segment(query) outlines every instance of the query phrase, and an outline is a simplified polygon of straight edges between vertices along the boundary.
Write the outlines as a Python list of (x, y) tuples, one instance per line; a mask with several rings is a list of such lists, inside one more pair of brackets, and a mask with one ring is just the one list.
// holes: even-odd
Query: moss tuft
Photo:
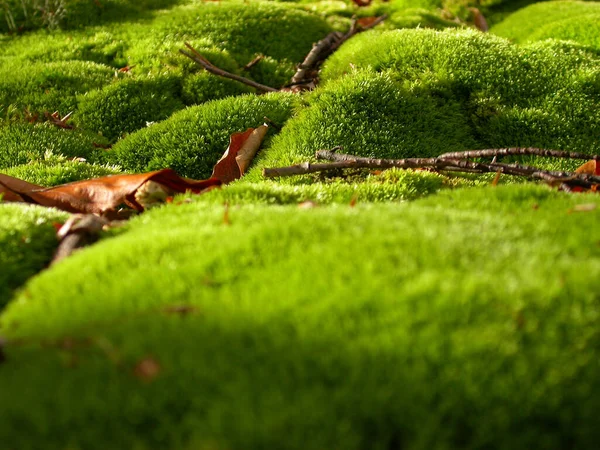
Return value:
[(21, 108), (27, 108), (32, 112), (44, 113), (58, 111), (64, 115), (76, 109), (77, 105), (76, 95), (84, 93), (89, 90), (99, 88), (109, 83), (115, 76), (114, 70), (106, 66), (89, 62), (77, 61), (68, 61), (41, 63), (9, 59), (6, 63), (0, 64), (0, 105), (13, 104)]
[(0, 312), (12, 296), (14, 290), (20, 286), (30, 277), (44, 268), (51, 259), (54, 251), (58, 243), (53, 222), (60, 222), (65, 220), (68, 214), (51, 209), (27, 205), (7, 204), (2, 204), (0, 199)]
[(513, 40), (522, 43), (552, 38), (573, 41), (583, 45), (588, 45), (600, 49), (600, 38), (598, 34), (598, 23), (600, 23), (600, 4), (596, 2), (572, 1), (554, 1), (534, 4), (519, 10), (491, 29), (493, 33)]
[(47, 124), (38, 124), (10, 123), (0, 127), (0, 164), (0, 168), (12, 167), (43, 159), (45, 154), (50, 153), (56, 155), (62, 155), (66, 157), (75, 157), (84, 158), (90, 162), (94, 162), (99, 160), (103, 151), (93, 144), (103, 144), (107, 143), (102, 137), (94, 134), (77, 130), (66, 130)]
[(265, 115), (276, 124), (283, 124), (290, 115), (295, 99), (294, 95), (277, 93), (258, 97), (253, 95), (234, 97), (213, 101), (200, 106), (191, 107), (174, 115), (168, 119), (132, 134), (116, 144), (105, 156), (106, 162), (119, 165), (126, 171), (142, 172), (170, 167), (183, 176), (200, 179), (210, 176), (214, 165), (227, 148), (231, 134), (258, 126), (264, 122)]
[(308, 106), (286, 124), (280, 135), (275, 138), (271, 147), (259, 157), (257, 166), (248, 175), (252, 181), (259, 179), (262, 167), (282, 166), (301, 162), (313, 157), (316, 150), (343, 146), (343, 152), (365, 156), (392, 158), (435, 156), (444, 152), (458, 150), (476, 146), (467, 118), (458, 102), (440, 95), (433, 88), (420, 86), (408, 87), (398, 81), (389, 73), (374, 73), (370, 71), (361, 71), (330, 84), (314, 92), (308, 99)]
[(160, 121), (168, 117), (174, 112), (185, 107), (180, 99), (181, 93), (180, 79), (173, 77), (143, 78), (135, 78), (125, 79), (106, 86), (100, 90), (90, 91), (80, 97), (76, 119), (79, 126), (98, 133), (113, 141), (125, 134), (130, 133), (144, 127), (150, 122)]

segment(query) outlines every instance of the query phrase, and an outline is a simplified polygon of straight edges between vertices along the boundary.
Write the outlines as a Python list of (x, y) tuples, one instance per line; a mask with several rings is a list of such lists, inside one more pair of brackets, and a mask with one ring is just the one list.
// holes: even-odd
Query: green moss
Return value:
[(60, 28), (76, 28), (104, 22), (129, 20), (146, 15), (148, 10), (168, 7), (181, 2), (177, 0), (108, 0), (98, 1), (76, 0), (5, 0), (0, 6), (0, 32), (12, 32), (30, 29), (45, 28), (53, 29)]
[(401, 30), (369, 35), (365, 33), (349, 41), (325, 63), (322, 78), (335, 86), (346, 72), (363, 69), (385, 71), (398, 80), (411, 85), (428, 87), (444, 97), (456, 100), (466, 113), (479, 144), (488, 147), (527, 146), (569, 149), (592, 153), (599, 152), (597, 133), (600, 128), (600, 116), (594, 112), (598, 110), (598, 78), (600, 74), (600, 59), (597, 54), (583, 47), (555, 41), (533, 44), (523, 47), (511, 44), (506, 40), (472, 31)]
[(105, 140), (100, 136), (77, 130), (66, 130), (47, 124), (35, 124), (11, 123), (0, 126), (0, 168), (12, 167), (43, 159), (46, 153), (68, 157), (77, 157), (84, 158), (92, 162), (97, 161), (101, 156), (102, 151), (93, 144), (106, 144)]
[(181, 91), (180, 79), (173, 77), (160, 77), (158, 78), (131, 78), (118, 81), (99, 90), (87, 92), (79, 98), (79, 107), (76, 117), (78, 125), (84, 128), (98, 133), (113, 141), (125, 134), (130, 133), (144, 127), (150, 122), (159, 121), (167, 118), (175, 111), (183, 108), (183, 104), (180, 99)]
[(2, 204), (0, 199), (0, 268), (0, 310), (2, 310), (11, 297), (14, 290), (20, 286), (30, 277), (45, 267), (50, 260), (57, 245), (56, 231), (52, 223), (64, 221), (68, 215), (64, 213), (51, 209), (26, 205), (8, 204)]
[(117, 174), (121, 172), (118, 168), (92, 164), (76, 161), (68, 160), (58, 157), (51, 157), (42, 161), (38, 161), (6, 169), (2, 169), (2, 173), (36, 184), (43, 186), (53, 186), (83, 180), (109, 175)]
[(292, 186), (275, 181), (264, 181), (256, 183), (247, 182), (245, 178), (221, 189), (214, 190), (200, 196), (190, 196), (191, 200), (216, 204), (222, 204), (227, 203), (231, 205), (260, 203), (269, 204), (294, 204), (311, 201), (319, 205), (332, 203), (371, 202), (406, 201), (432, 194), (445, 187), (451, 186), (452, 182), (441, 175), (429, 172), (419, 172), (396, 170), (389, 170), (377, 175), (367, 176), (365, 180), (361, 177), (355, 180), (339, 178), (324, 182), (312, 181), (308, 184)]
[(570, 1), (554, 1), (534, 4), (519, 10), (491, 29), (491, 32), (518, 42), (527, 42), (550, 38), (570, 40), (582, 44), (600, 48), (600, 42), (597, 31), (600, 18), (600, 4), (596, 2)]
[[(148, 26), (137, 30), (136, 42), (127, 53), (131, 61), (142, 66), (155, 67), (185, 67), (193, 64), (177, 52), (187, 40), (200, 51), (216, 47), (226, 51), (236, 61), (238, 71), (259, 53), (278, 61), (278, 66), (270, 68), (263, 64), (263, 72), (253, 72), (259, 82), (278, 88), (290, 79), (286, 77), (311, 49), (313, 43), (326, 36), (331, 29), (325, 20), (318, 16), (288, 5), (259, 1), (247, 2), (212, 2), (187, 5), (172, 9), (159, 16)], [(279, 74), (283, 69), (286, 79)]]
[[(590, 243), (600, 240), (598, 197), (561, 195), (545, 187), (509, 187), (458, 191), (408, 204), (336, 206), (300, 210), (296, 207), (250, 206), (229, 209), (229, 224), (224, 223), (224, 208), (199, 203), (165, 207), (136, 218), (123, 234), (85, 250), (36, 277), (1, 317), (7, 359), (0, 372), (0, 439), (23, 448), (63, 448), (67, 445), (84, 448), (276, 448), (298, 449), (349, 448), (430, 448), (563, 449), (567, 443), (578, 448), (592, 448), (599, 437), (595, 419), (600, 397), (596, 281), (600, 273), (600, 248)], [(582, 203), (598, 205), (594, 211), (569, 214), (570, 208)], [(141, 360), (157, 362), (156, 378), (138, 366)]]
[(308, 107), (288, 122), (280, 134), (275, 139), (271, 147), (259, 157), (259, 162), (248, 176), (252, 180), (260, 179), (262, 167), (283, 166), (304, 161), (313, 157), (316, 150), (343, 146), (343, 152), (367, 156), (394, 158), (425, 156), (434, 156), (445, 152), (473, 147), (477, 144), (472, 136), (468, 121), (458, 102), (440, 95), (434, 90), (420, 86), (407, 87), (387, 72), (378, 74), (370, 71), (364, 71), (353, 74), (314, 92), (308, 99)]
[(89, 90), (101, 87), (109, 83), (115, 75), (114, 70), (106, 66), (89, 62), (77, 61), (68, 61), (41, 63), (10, 60), (7, 63), (0, 65), (0, 105), (16, 104), (21, 108), (27, 108), (32, 112), (53, 112), (57, 110), (64, 115), (77, 108), (76, 96)]
[(276, 124), (283, 124), (291, 113), (295, 97), (291, 94), (281, 94), (277, 93), (258, 97), (253, 95), (235, 97), (209, 102), (200, 106), (191, 107), (175, 114), (171, 118), (134, 133), (119, 142), (105, 155), (107, 163), (116, 164), (129, 171), (141, 172), (170, 167), (183, 176), (201, 179), (209, 177), (215, 164), (227, 148), (230, 135), (263, 124), (265, 115)]
[(124, 67), (127, 63), (124, 53), (129, 46), (124, 29), (115, 27), (110, 29), (104, 28), (90, 28), (82, 30), (49, 32), (45, 30), (12, 36), (0, 45), (0, 54), (8, 61), (23, 61), (52, 62), (72, 60), (89, 61), (107, 65), (117, 68)]

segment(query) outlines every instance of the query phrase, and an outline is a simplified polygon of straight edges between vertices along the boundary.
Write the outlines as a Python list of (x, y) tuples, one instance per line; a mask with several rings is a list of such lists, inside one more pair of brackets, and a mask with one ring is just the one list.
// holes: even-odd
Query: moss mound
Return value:
[(168, 119), (132, 134), (116, 144), (105, 156), (106, 162), (119, 165), (126, 171), (143, 172), (169, 167), (177, 171), (180, 175), (200, 179), (209, 177), (215, 164), (227, 148), (230, 134), (258, 126), (264, 122), (265, 115), (276, 124), (283, 124), (291, 114), (295, 98), (292, 94), (283, 94), (278, 93), (262, 96), (242, 96), (213, 101), (200, 106), (191, 107), (175, 114)]
[(101, 134), (113, 142), (124, 134), (130, 133), (144, 127), (150, 122), (159, 121), (167, 118), (174, 112), (185, 107), (180, 99), (181, 87), (179, 79), (174, 77), (159, 77), (144, 79), (125, 79), (106, 86), (100, 90), (88, 92), (79, 98), (79, 107), (76, 118), (78, 124), (84, 128)]
[(222, 207), (192, 204), (160, 208), (134, 220), (123, 234), (85, 250), (36, 277), (1, 317), (7, 359), (0, 371), (0, 439), (19, 448), (63, 448), (68, 445), (85, 448), (275, 448), (473, 448), (592, 447), (599, 437), (595, 419), (600, 395), (595, 284), (600, 271), (599, 231), (597, 223), (600, 210), (568, 214), (577, 203), (600, 203), (596, 196), (567, 196), (543, 187), (509, 187), (455, 192), (406, 205), (333, 206), (301, 210), (295, 207), (249, 206), (230, 209), (227, 225)]
[(45, 267), (51, 259), (58, 242), (53, 222), (63, 222), (69, 214), (50, 209), (32, 206), (0, 203), (0, 267), (0, 312), (10, 299), (14, 290), (20, 286), (29, 278)]
[(38, 113), (60, 111), (63, 115), (76, 109), (77, 105), (76, 95), (84, 93), (89, 90), (99, 88), (109, 83), (115, 76), (114, 70), (106, 66), (89, 62), (79, 61), (66, 61), (41, 63), (11, 60), (0, 65), (0, 105), (14, 105), (20, 108), (27, 108), (32, 112)]
[(521, 43), (553, 38), (573, 41), (584, 45), (588, 45), (600, 49), (600, 38), (597, 31), (600, 20), (600, 4), (596, 2), (572, 1), (554, 1), (533, 4), (514, 13), (499, 24), (493, 27), (491, 31), (494, 33)]
[(215, 2), (187, 5), (172, 9), (156, 18), (153, 22), (137, 30), (136, 42), (128, 52), (129, 59), (136, 64), (156, 69), (164, 66), (198, 70), (192, 63), (177, 52), (187, 40), (209, 59), (217, 51), (224, 52), (235, 61), (234, 72), (239, 71), (259, 53), (269, 58), (260, 62), (245, 75), (270, 86), (278, 87), (288, 82), (294, 72), (295, 65), (302, 61), (314, 43), (328, 34), (332, 29), (323, 18), (290, 5), (259, 1), (245, 3), (239, 2)]
[(552, 41), (522, 47), (514, 45), (503, 39), (471, 31), (399, 30), (370, 35), (366, 32), (348, 42), (325, 63), (323, 78), (335, 87), (346, 73), (363, 69), (391, 73), (395, 79), (409, 86), (421, 86), (432, 91), (433, 95), (455, 100), (460, 103), (479, 145), (487, 147), (526, 146), (569, 149), (593, 153), (599, 151), (597, 133), (600, 128), (600, 116), (594, 112), (598, 110), (598, 80), (600, 76), (600, 59), (597, 54), (578, 46)]
[(90, 162), (94, 162), (99, 160), (103, 151), (96, 146), (107, 143), (101, 136), (78, 130), (66, 130), (47, 124), (9, 123), (0, 126), (0, 147), (2, 151), (0, 155), (0, 168), (7, 168), (44, 159), (45, 154), (61, 155), (65, 157), (75, 157), (84, 158)]
[(439, 96), (426, 89), (406, 87), (387, 73), (359, 72), (315, 92), (308, 100), (308, 107), (287, 123), (281, 134), (276, 137), (270, 149), (259, 157), (257, 167), (248, 175), (252, 180), (259, 179), (261, 167), (283, 166), (303, 161), (314, 156), (316, 150), (343, 145), (343, 152), (368, 156), (401, 158), (402, 157), (433, 156), (447, 151), (458, 150), (476, 146), (467, 119), (457, 101)]
[(63, 157), (58, 157), (53, 155), (42, 160), (20, 165), (6, 169), (2, 169), (2, 173), (14, 177), (42, 186), (48, 187), (83, 180), (121, 173), (118, 168), (104, 165), (90, 164), (84, 162), (69, 160)]

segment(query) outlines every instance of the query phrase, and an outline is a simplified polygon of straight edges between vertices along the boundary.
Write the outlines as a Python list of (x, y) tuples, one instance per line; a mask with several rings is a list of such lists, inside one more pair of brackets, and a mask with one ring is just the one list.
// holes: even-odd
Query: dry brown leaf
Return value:
[(5, 201), (36, 203), (43, 206), (52, 207), (75, 213), (100, 214), (117, 217), (116, 209), (119, 205), (124, 204), (137, 211), (143, 211), (146, 207), (139, 201), (148, 198), (142, 195), (141, 200), (136, 199), (136, 192), (146, 183), (151, 181), (160, 185), (164, 191), (182, 193), (188, 191), (199, 193), (212, 187), (222, 185), (221, 181), (216, 179), (203, 180), (199, 181), (180, 177), (171, 169), (165, 169), (144, 174), (126, 175), (116, 175), (76, 182), (45, 189), (5, 175), (1, 175), (0, 182), (10, 194), (5, 197)]
[(480, 11), (479, 9), (475, 8), (470, 8), (470, 10), (473, 16), (473, 23), (478, 30), (485, 32), (489, 31), (489, 27), (487, 22), (484, 16)]
[(230, 143), (224, 154), (214, 167), (211, 177), (219, 180), (224, 184), (228, 183), (241, 177), (250, 164), (252, 160), (259, 148), (268, 130), (268, 126), (264, 124), (256, 128), (250, 128), (246, 131), (232, 134), (230, 138)]
[(600, 165), (597, 160), (590, 160), (578, 167), (575, 171), (575, 173), (579, 174), (598, 175), (600, 176)]
[(45, 189), (41, 186), (37, 185), (4, 174), (0, 174), (0, 196), (4, 202), (19, 202), (36, 203), (31, 199), (26, 196), (20, 193), (41, 189)]

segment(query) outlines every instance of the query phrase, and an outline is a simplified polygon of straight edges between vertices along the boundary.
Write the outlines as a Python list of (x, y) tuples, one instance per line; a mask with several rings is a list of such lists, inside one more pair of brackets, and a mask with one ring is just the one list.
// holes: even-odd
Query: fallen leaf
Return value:
[(21, 193), (31, 191), (38, 189), (45, 189), (42, 187), (4, 174), (0, 174), (0, 195), (5, 202), (19, 202), (34, 203), (36, 202)]
[(470, 8), (470, 10), (473, 16), (473, 23), (478, 30), (485, 32), (489, 31), (489, 27), (487, 22), (484, 16), (480, 11), (479, 9), (475, 8)]
[(378, 17), (374, 16), (370, 17), (366, 17), (358, 18), (356, 21), (357, 25), (358, 25), (363, 28), (369, 27), (371, 25), (377, 20), (378, 20)]
[(298, 208), (301, 209), (311, 209), (317, 207), (318, 205), (317, 203), (311, 200), (307, 200), (298, 204)]
[(134, 369), (134, 375), (141, 380), (149, 382), (154, 380), (160, 373), (162, 369), (160, 365), (154, 358), (150, 357), (146, 357), (137, 363)]
[(220, 180), (223, 184), (228, 183), (241, 177), (250, 164), (261, 144), (268, 130), (268, 126), (264, 124), (256, 128), (250, 128), (246, 131), (232, 134), (230, 138), (230, 144), (222, 157), (216, 164), (210, 177)]
[(353, 4), (354, 2), (357, 6), (361, 7), (365, 6), (369, 6), (371, 4), (372, 0), (353, 0)]
[(600, 165), (597, 160), (590, 160), (585, 163), (577, 168), (574, 173), (580, 174), (595, 175), (600, 176)]
[[(0, 192), (5, 194), (4, 201), (36, 203), (43, 206), (52, 207), (75, 213), (99, 214), (117, 217), (116, 209), (119, 205), (124, 204), (135, 210), (140, 212), (155, 203), (159, 191), (182, 193), (189, 191), (196, 193), (202, 192), (212, 187), (222, 185), (221, 181), (213, 178), (206, 180), (193, 180), (181, 177), (171, 169), (163, 169), (158, 171), (141, 174), (127, 175), (115, 175), (71, 183), (49, 188), (42, 188), (12, 177), (0, 174)], [(154, 184), (144, 186), (148, 181)], [(160, 188), (155, 187), (160, 184)]]

